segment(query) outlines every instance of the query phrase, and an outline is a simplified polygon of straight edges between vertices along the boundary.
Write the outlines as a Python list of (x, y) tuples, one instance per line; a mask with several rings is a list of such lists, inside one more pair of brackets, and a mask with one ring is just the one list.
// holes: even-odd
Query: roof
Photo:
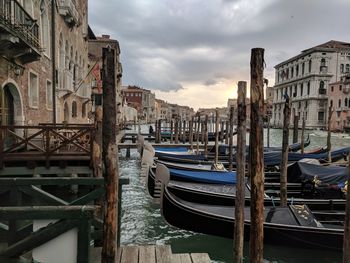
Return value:
[(303, 57), (311, 53), (318, 51), (330, 52), (334, 52), (343, 50), (347, 50), (350, 51), (350, 43), (346, 42), (339, 41), (333, 40), (331, 40), (327, 42), (302, 51), (301, 53), (276, 65), (275, 66), (274, 68), (284, 65), (292, 61)]

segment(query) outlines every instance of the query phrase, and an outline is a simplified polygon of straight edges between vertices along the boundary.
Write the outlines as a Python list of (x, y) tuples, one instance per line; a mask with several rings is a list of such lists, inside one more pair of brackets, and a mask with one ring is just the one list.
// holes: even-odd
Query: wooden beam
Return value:
[(64, 200), (53, 195), (35, 186), (31, 185), (32, 186), (20, 186), (19, 189), (24, 193), (32, 197), (47, 201), (51, 205), (68, 205), (68, 202), (64, 201)]
[(86, 205), (82, 206), (20, 206), (12, 207), (14, 206), (6, 207), (0, 207), (0, 220), (19, 219), (64, 219), (92, 218), (97, 207), (95, 206)]
[(217, 108), (216, 111), (216, 117), (215, 121), (216, 119), (215, 126), (215, 165), (219, 164), (218, 163), (219, 149), (219, 112)]
[(230, 116), (228, 132), (229, 132), (229, 154), (228, 158), (229, 164), (229, 171), (232, 171), (233, 167), (233, 126), (234, 112), (234, 108), (232, 105), (230, 108)]
[(3, 176), (17, 176), (17, 177), (21, 175), (31, 175), (44, 174), (61, 175), (80, 174), (89, 175), (93, 173), (93, 170), (91, 169), (87, 166), (68, 166), (64, 168), (60, 168), (59, 166), (52, 166), (48, 169), (44, 167), (37, 167), (33, 169), (32, 169), (25, 167), (5, 167), (1, 170), (0, 171), (0, 177)]
[(59, 186), (74, 185), (104, 185), (104, 180), (103, 178), (99, 178), (77, 177), (75, 178), (71, 177), (47, 177), (43, 178), (0, 178), (0, 185), (3, 186), (16, 186), (39, 185), (55, 185)]

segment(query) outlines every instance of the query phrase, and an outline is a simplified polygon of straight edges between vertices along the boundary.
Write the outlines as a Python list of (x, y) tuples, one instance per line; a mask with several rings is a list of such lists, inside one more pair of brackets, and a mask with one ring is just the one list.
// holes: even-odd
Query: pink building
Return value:
[(350, 75), (345, 75), (347, 76), (342, 77), (340, 81), (329, 84), (329, 90), (328, 105), (332, 105), (334, 110), (331, 122), (331, 127), (332, 131), (342, 131), (349, 130), (350, 126)]

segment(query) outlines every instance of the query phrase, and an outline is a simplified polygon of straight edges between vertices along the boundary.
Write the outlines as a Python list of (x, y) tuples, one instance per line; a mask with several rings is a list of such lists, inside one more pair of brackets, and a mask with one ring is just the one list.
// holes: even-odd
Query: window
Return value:
[(310, 74), (311, 72), (312, 66), (312, 62), (313, 61), (309, 60), (309, 66), (308, 64), (309, 72)]
[(335, 91), (334, 90), (334, 86), (331, 86), (331, 92)]
[(350, 65), (348, 64), (346, 64), (346, 73), (349, 73), (350, 71)]
[(38, 79), (37, 75), (31, 72), (29, 74), (29, 87), (28, 91), (29, 101), (29, 106), (34, 108), (38, 108), (39, 101), (39, 88)]
[(42, 46), (44, 49), (44, 53), (48, 56), (50, 56), (50, 31), (48, 14), (46, 5), (44, 0), (42, 0), (40, 3), (40, 18), (41, 38), (41, 42)]
[(296, 68), (296, 77), (298, 77), (299, 73), (299, 65), (297, 65)]
[(46, 106), (48, 109), (52, 109), (52, 84), (51, 82), (47, 80), (46, 83)]
[(290, 86), (289, 89), (289, 95), (291, 98), (293, 94), (292, 93), (292, 86)]
[(320, 81), (319, 90), (319, 94), (321, 95), (325, 95), (326, 93), (326, 89), (324, 87), (325, 84), (324, 81)]
[(339, 86), (339, 91), (343, 90), (342, 89), (342, 85)]
[(85, 118), (86, 116), (86, 109), (87, 105), (86, 107), (87, 103), (83, 103), (82, 106), (82, 117)]
[(324, 119), (324, 112), (318, 112), (318, 121), (323, 121)]
[(307, 84), (307, 95), (310, 95), (310, 80)]
[(305, 116), (305, 120), (307, 120), (308, 112), (304, 112)]
[(297, 84), (296, 86), (295, 84), (294, 89), (293, 97), (296, 97), (297, 95)]
[(341, 99), (339, 99), (338, 102), (338, 107), (341, 107)]
[(344, 101), (344, 106), (347, 107), (348, 105), (348, 99), (346, 97)]
[(305, 63), (303, 61), (302, 66), (302, 75), (304, 75), (305, 67)]
[(301, 102), (299, 100), (298, 105), (298, 109), (302, 108), (301, 107)]
[(72, 104), (72, 116), (73, 118), (77, 117), (77, 105), (76, 101), (73, 101)]
[[(340, 113), (342, 112), (338, 111), (337, 112), (337, 117), (339, 118), (340, 117)], [(339, 126), (339, 121), (338, 124)]]
[(305, 108), (309, 107), (308, 106), (308, 101), (305, 101)]
[(340, 64), (340, 72), (343, 73), (344, 73), (344, 64)]
[(301, 83), (300, 86), (300, 96), (303, 96), (303, 83)]
[(292, 67), (291, 70), (291, 78), (295, 77), (294, 76), (294, 67)]
[(332, 108), (333, 104), (333, 100), (330, 100), (330, 105)]
[(326, 66), (326, 62), (325, 58), (322, 58), (321, 61), (321, 67), (322, 67)]

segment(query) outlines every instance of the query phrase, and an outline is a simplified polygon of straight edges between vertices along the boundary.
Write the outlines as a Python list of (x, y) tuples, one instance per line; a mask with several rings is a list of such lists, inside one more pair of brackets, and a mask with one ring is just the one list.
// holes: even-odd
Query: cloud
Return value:
[[(348, 32), (350, 1), (343, 0), (333, 0), (331, 6), (327, 0), (298, 0), (290, 1), (268, 0), (215, 0), (211, 1), (193, 0), (182, 1), (164, 0), (135, 0), (131, 1), (113, 0), (89, 0), (89, 23), (97, 35), (106, 33), (119, 40), (121, 48), (121, 60), (123, 64), (123, 81), (124, 85), (135, 84), (156, 90), (194, 94), (193, 90), (202, 85), (206, 86), (219, 85), (228, 89), (238, 80), (250, 80), (250, 49), (256, 47), (265, 47), (265, 59), (267, 66), (265, 70), (265, 77), (269, 78), (269, 82), (272, 86), (274, 82), (274, 66), (280, 62), (298, 54), (302, 50), (325, 42), (331, 39), (346, 41), (350, 40), (344, 32)], [(219, 101), (225, 101), (222, 97)]]

